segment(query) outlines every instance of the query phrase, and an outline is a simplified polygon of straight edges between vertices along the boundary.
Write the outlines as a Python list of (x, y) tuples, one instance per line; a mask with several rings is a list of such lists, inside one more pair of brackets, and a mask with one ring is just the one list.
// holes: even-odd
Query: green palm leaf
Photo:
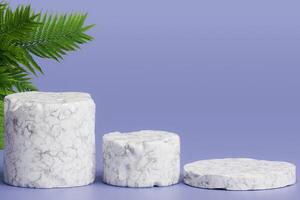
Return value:
[(0, 35), (3, 36), (7, 36), (11, 39), (18, 39), (22, 38), (23, 39), (29, 37), (38, 25), (38, 23), (34, 20), (38, 17), (31, 10), (30, 6), (21, 6), (17, 7), (15, 11), (12, 11), (8, 6), (7, 8), (6, 4), (1, 4), (0, 9)]
[(62, 59), (65, 54), (69, 51), (74, 51), (79, 48), (79, 45), (88, 42), (94, 38), (84, 33), (95, 25), (84, 26), (85, 21), (87, 16), (86, 14), (74, 14), (66, 15), (50, 15), (46, 14), (41, 18), (41, 14), (37, 17), (36, 22), (40, 24), (36, 29), (34, 33), (31, 37), (25, 40), (17, 41), (17, 46), (21, 47), (27, 50), (37, 56), (45, 58), (51, 58), (57, 60)]
[(16, 41), (23, 40), (30, 38), (30, 37), (39, 24), (35, 21), (38, 15), (35, 15), (31, 10), (30, 6), (21, 6), (17, 7), (15, 11), (12, 11), (7, 5), (2, 3), (0, 6), (0, 65), (9, 65), (16, 66), (19, 68), (25, 68), (35, 75), (36, 75), (36, 71), (42, 72), (41, 68), (37, 64), (32, 58), (27, 51), (15, 45)]
[(3, 134), (2, 134), (3, 132), (4, 116), (3, 102), (3, 98), (1, 98), (0, 101), (0, 149), (2, 149), (4, 144), (3, 143)]
[(10, 66), (0, 66), (0, 95), (5, 95), (8, 93), (19, 91), (23, 92), (24, 91), (29, 91), (36, 90), (31, 81), (31, 79), (28, 73), (24, 70)]

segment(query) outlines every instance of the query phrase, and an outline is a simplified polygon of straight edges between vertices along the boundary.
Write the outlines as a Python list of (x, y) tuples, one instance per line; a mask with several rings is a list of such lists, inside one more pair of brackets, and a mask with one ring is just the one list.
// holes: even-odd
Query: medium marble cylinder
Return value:
[(4, 100), (5, 128), (4, 165), (4, 182), (10, 185), (23, 187), (42, 188), (65, 187), (81, 186), (89, 184), (93, 182), (95, 178), (95, 104), (89, 94), (85, 93), (67, 92), (61, 93), (39, 92), (24, 92), (22, 93), (17, 93), (6, 96)]
[(178, 135), (173, 133), (162, 131), (143, 130), (138, 132), (124, 133), (116, 132), (105, 134), (103, 137), (103, 158), (104, 164), (103, 181), (108, 184), (119, 186), (132, 187), (143, 187), (166, 186), (178, 183), (180, 172), (180, 139)]

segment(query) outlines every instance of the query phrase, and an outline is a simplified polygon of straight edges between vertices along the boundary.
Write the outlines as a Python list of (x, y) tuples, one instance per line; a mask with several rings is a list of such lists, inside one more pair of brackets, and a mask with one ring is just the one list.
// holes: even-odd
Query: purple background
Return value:
[[(254, 0), (250, 1), (232, 0), (223, 1), (175, 0), (105, 0), (101, 1), (89, 0), (46, 0), (40, 1), (10, 0), (12, 5), (25, 2), (31, 2), (34, 8), (52, 12), (79, 11), (89, 12), (88, 22), (98, 24), (90, 33), (96, 40), (83, 46), (81, 51), (69, 54), (62, 63), (46, 60), (40, 61), (46, 74), (35, 79), (37, 86), (44, 91), (83, 91), (91, 93), (97, 105), (97, 122), (96, 126), (98, 171), (101, 175), (101, 137), (104, 133), (115, 130), (126, 131), (144, 129), (160, 129), (174, 131), (180, 134), (182, 142), (182, 164), (200, 159), (227, 157), (251, 157), (261, 159), (288, 161), (300, 166), (300, 143), (299, 139), (300, 125), (300, 78), (299, 56), (300, 44), (300, 1)], [(247, 192), (218, 191), (192, 188), (181, 183), (171, 187), (136, 189), (114, 187), (103, 184), (99, 175), (95, 184), (85, 187), (65, 189), (28, 189), (11, 187), (0, 183), (0, 199), (42, 199), (47, 200), (58, 199), (71, 200), (82, 199), (175, 199), (300, 199), (299, 185), (274, 190)], [(2, 151), (0, 161), (2, 163)]]

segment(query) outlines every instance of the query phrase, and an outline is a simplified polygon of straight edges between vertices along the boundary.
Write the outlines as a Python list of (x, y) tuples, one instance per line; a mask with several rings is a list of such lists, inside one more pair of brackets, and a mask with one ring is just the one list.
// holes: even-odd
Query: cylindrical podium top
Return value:
[(17, 101), (21, 103), (25, 103), (30, 102), (34, 103), (53, 104), (71, 103), (74, 102), (91, 100), (91, 98), (90, 94), (81, 92), (39, 92), (33, 91), (31, 92), (23, 92), (11, 94), (6, 96), (4, 100), (13, 101)]

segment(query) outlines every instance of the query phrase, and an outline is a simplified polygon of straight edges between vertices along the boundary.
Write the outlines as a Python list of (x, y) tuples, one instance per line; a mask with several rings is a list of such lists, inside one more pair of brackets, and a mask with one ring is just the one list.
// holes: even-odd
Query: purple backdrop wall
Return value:
[[(199, 159), (239, 156), (288, 161), (300, 165), (299, 152), (300, 88), (300, 58), (299, 54), (300, 40), (300, 1), (254, 0), (250, 1), (230, 0), (225, 1), (159, 0), (146, 1), (136, 0), (109, 0), (105, 1), (81, 0), (64, 1), (60, 0), (18, 0), (11, 0), (12, 5), (29, 1), (34, 8), (51, 11), (83, 11), (89, 13), (88, 22), (98, 25), (89, 33), (95, 37), (95, 41), (83, 46), (82, 50), (71, 54), (60, 63), (49, 61), (40, 61), (47, 75), (34, 79), (37, 86), (44, 91), (84, 91), (92, 93), (97, 105), (97, 142), (100, 147), (102, 135), (106, 132), (116, 130), (127, 131), (141, 129), (163, 129), (178, 132), (182, 140), (182, 164)], [(300, 197), (297, 185), (272, 194), (272, 198)], [(184, 186), (178, 186), (179, 197), (197, 197), (191, 193), (180, 193)], [(217, 192), (215, 198), (219, 196), (230, 199), (244, 196), (227, 196)], [(98, 166), (101, 170), (101, 154), (98, 148)], [(265, 197), (266, 193), (261, 196), (256, 193), (248, 198)], [(192, 190), (199, 196), (204, 191)], [(128, 193), (134, 197), (134, 190)], [(211, 191), (203, 193), (213, 195)], [(170, 196), (175, 199), (178, 195)]]

